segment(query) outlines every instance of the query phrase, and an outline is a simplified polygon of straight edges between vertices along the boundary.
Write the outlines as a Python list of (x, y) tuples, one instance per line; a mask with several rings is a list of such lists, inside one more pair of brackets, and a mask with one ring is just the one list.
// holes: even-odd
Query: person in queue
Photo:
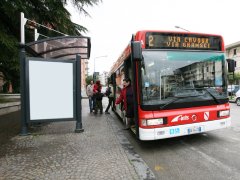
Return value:
[(95, 104), (93, 96), (93, 88), (94, 84), (93, 86), (93, 80), (91, 80), (89, 85), (87, 86), (86, 93), (88, 97), (89, 101), (90, 114), (91, 113), (93, 112), (93, 107), (95, 106), (94, 102)]
[(101, 86), (99, 79), (98, 81), (97, 79), (96, 84), (94, 84), (93, 90), (93, 94), (95, 101), (94, 114), (97, 114), (99, 108), (100, 111), (100, 114), (104, 113), (103, 112), (102, 99), (104, 95), (105, 94), (101, 93), (102, 85)]
[(108, 105), (105, 111), (105, 114), (110, 114), (108, 111), (111, 105), (113, 109), (114, 103), (114, 90), (112, 82), (110, 81), (107, 89), (105, 94), (108, 98)]
[(121, 103), (122, 101), (124, 104), (124, 106), (123, 106), (126, 113), (125, 118), (126, 116), (126, 125), (124, 129), (126, 130), (130, 129), (130, 126), (133, 120), (134, 115), (134, 111), (133, 94), (133, 89), (131, 85), (131, 80), (130, 78), (126, 78), (124, 79), (123, 80), (123, 89), (121, 91), (120, 95), (117, 99), (115, 103), (116, 105)]

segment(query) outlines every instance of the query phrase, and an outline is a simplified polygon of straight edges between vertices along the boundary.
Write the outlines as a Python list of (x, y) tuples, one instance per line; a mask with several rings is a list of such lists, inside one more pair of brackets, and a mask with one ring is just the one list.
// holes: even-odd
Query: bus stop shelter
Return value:
[(20, 73), (21, 95), (21, 135), (28, 135), (27, 127), (28, 123), (41, 122), (45, 122), (66, 121), (71, 120), (76, 121), (76, 127), (75, 132), (83, 132), (82, 124), (81, 85), (81, 60), (89, 59), (91, 46), (90, 38), (82, 36), (61, 36), (59, 37), (49, 38), (25, 44), (20, 44)]

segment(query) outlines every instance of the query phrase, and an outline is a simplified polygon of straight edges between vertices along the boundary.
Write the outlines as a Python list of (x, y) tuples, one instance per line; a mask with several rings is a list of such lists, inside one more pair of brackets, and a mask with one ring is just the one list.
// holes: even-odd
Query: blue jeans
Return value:
[(89, 99), (89, 106), (90, 112), (92, 112), (95, 106), (94, 98), (92, 97), (88, 97)]

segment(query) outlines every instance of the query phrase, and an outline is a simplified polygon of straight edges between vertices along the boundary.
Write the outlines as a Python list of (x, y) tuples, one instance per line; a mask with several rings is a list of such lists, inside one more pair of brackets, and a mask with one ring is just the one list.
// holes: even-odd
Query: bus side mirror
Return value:
[(236, 61), (232, 59), (227, 59), (228, 65), (228, 72), (234, 72), (235, 70), (236, 65)]
[(137, 41), (133, 41), (132, 43), (131, 41), (132, 49), (132, 55), (134, 56), (132, 56), (134, 61), (141, 61), (142, 59), (142, 53), (141, 42)]

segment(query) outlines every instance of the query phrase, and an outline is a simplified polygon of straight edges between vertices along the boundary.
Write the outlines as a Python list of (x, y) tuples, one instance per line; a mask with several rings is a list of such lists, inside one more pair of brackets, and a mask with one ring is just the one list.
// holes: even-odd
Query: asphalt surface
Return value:
[(125, 132), (124, 134), (128, 139), (137, 153), (138, 153), (154, 173), (157, 179), (170, 180), (224, 180), (228, 179), (235, 180), (240, 180), (240, 158), (239, 154), (240, 146), (240, 107), (233, 103), (231, 106), (232, 126), (230, 128), (218, 130), (206, 133), (169, 139), (143, 142), (138, 140), (129, 132)]
[(20, 118), (19, 120), (20, 115), (20, 111), (17, 111), (12, 113), (3, 115), (0, 116), (0, 142), (1, 146), (2, 146), (7, 143), (10, 142), (10, 139), (15, 136), (20, 132)]

